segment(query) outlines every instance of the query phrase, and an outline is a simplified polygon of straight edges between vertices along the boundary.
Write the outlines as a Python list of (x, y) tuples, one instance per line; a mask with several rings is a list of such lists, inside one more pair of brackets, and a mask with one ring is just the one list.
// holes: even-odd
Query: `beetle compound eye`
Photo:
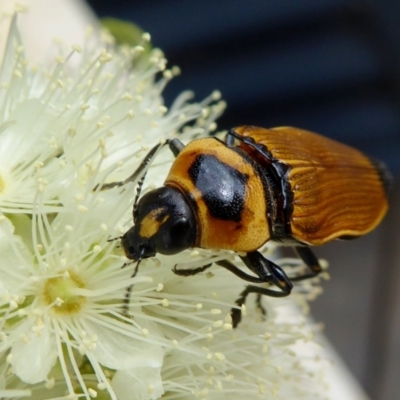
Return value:
[(178, 253), (186, 249), (191, 246), (192, 240), (192, 228), (190, 222), (184, 217), (179, 218), (173, 218), (171, 222), (166, 224), (162, 228), (157, 236), (156, 243), (157, 251), (163, 254), (169, 255)]
[[(128, 254), (133, 255), (135, 255), (135, 250), (134, 246), (130, 245), (128, 246), (127, 246), (126, 250)], [(132, 256), (130, 257), (131, 259), (136, 258), (136, 256)]]

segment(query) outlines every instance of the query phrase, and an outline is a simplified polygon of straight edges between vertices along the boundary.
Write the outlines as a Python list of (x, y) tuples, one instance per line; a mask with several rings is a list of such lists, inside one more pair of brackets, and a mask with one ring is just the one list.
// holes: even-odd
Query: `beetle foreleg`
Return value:
[(314, 254), (309, 247), (303, 247), (297, 246), (299, 247), (294, 247), (294, 249), (302, 260), (307, 266), (311, 272), (303, 275), (291, 278), (291, 281), (299, 281), (315, 277), (322, 271), (322, 269), (317, 258)]
[[(125, 315), (128, 315), (130, 299), (132, 290), (134, 285), (132, 283), (126, 290), (123, 306), (123, 311)], [(137, 275), (140, 263), (142, 259), (141, 257), (137, 262), (136, 266), (131, 276), (131, 278), (135, 277)], [(129, 262), (123, 264), (121, 268), (124, 268), (129, 265), (133, 263), (133, 261), (129, 261)]]

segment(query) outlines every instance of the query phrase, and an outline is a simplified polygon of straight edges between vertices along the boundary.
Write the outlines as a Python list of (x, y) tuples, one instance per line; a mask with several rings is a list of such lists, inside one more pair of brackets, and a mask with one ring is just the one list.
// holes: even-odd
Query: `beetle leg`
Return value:
[[(283, 290), (279, 291), (258, 286), (248, 285), (241, 293), (239, 297), (235, 302), (240, 308), (244, 305), (247, 297), (250, 293), (257, 293), (257, 304), (264, 316), (266, 314), (265, 310), (261, 304), (261, 296), (264, 295), (272, 297), (284, 297), (289, 295), (292, 285), (286, 276), (287, 286), (290, 288), (288, 292)], [(227, 260), (217, 261), (216, 264), (222, 266), (242, 279), (255, 283), (266, 283), (270, 282), (275, 284), (273, 274), (266, 273), (264, 268), (258, 266), (256, 267), (252, 265), (250, 269), (259, 276), (256, 277), (245, 273), (229, 261)], [(233, 308), (231, 310), (232, 324), (235, 329), (241, 320), (241, 309)], [(262, 257), (266, 262), (271, 263), (270, 261), (265, 259), (260, 253), (254, 251), (259, 255), (254, 257)], [(245, 263), (249, 268), (248, 259), (245, 262), (245, 257), (241, 257)], [(277, 265), (276, 267), (284, 274), (282, 270)], [(251, 261), (254, 261), (251, 255), (250, 257)], [(253, 254), (252, 252), (247, 254)]]
[(260, 283), (269, 282), (268, 278), (267, 280), (263, 277), (257, 276), (253, 276), (246, 273), (234, 265), (234, 264), (227, 260), (222, 260), (217, 262), (216, 263), (216, 264), (223, 267), (231, 272), (240, 278), (249, 282), (256, 283)]
[(294, 249), (302, 260), (307, 266), (310, 270), (310, 273), (295, 277), (291, 278), (291, 281), (299, 281), (315, 277), (322, 271), (322, 269), (317, 258), (314, 254), (309, 247), (303, 247), (297, 246), (299, 247), (294, 247)]
[(232, 133), (231, 131), (228, 131), (225, 137), (225, 142), (228, 148), (229, 147), (234, 147), (235, 145), (235, 138)]
[[(291, 282), (281, 267), (280, 267), (271, 261), (262, 256), (261, 252), (255, 251), (246, 254), (246, 256), (241, 257), (246, 266), (253, 272), (259, 276), (262, 280), (262, 282), (270, 282), (280, 289), (285, 295), (289, 295), (293, 286)], [(269, 291), (274, 292), (273, 289)]]
[[(108, 183), (101, 186), (99, 190), (106, 190), (110, 189), (114, 187), (119, 187), (124, 185), (130, 182), (136, 182), (138, 179), (143, 183), (147, 170), (148, 165), (151, 163), (157, 154), (159, 149), (160, 149), (166, 145), (168, 145), (175, 158), (185, 146), (179, 139), (168, 139), (162, 143), (161, 142), (154, 146), (147, 154), (137, 169), (126, 179), (122, 181)], [(93, 190), (97, 189), (98, 185), (96, 185)]]
[[(250, 275), (246, 273), (227, 260), (223, 260), (216, 262), (216, 264), (223, 267), (242, 279), (254, 283), (262, 283), (269, 281), (264, 278), (258, 277)], [(204, 266), (193, 269), (177, 269), (176, 266), (171, 270), (175, 273), (180, 276), (190, 276), (195, 275), (204, 271), (213, 265), (212, 263)]]
[[(236, 302), (240, 308), (245, 302), (249, 293), (258, 293), (257, 303), (262, 313), (265, 315), (265, 310), (262, 306), (260, 301), (261, 295), (273, 297), (284, 297), (290, 294), (292, 285), (286, 275), (280, 267), (263, 257), (261, 253), (257, 252), (248, 253), (245, 257), (241, 257), (248, 268), (258, 276), (253, 276), (246, 273), (227, 260), (222, 260), (215, 263), (223, 267), (242, 279), (254, 283), (271, 283), (278, 287), (280, 291), (270, 289), (262, 287), (250, 285), (243, 290)], [(174, 273), (181, 276), (188, 276), (200, 273), (209, 268), (212, 264), (193, 269), (177, 269), (176, 266), (172, 269)], [(231, 313), (233, 328), (237, 327), (241, 319), (241, 309), (232, 308)]]
[[(264, 316), (265, 314), (265, 310), (261, 304), (261, 296), (264, 295), (272, 297), (284, 297), (290, 294), (293, 285), (282, 269), (271, 261), (262, 256), (263, 255), (257, 251), (248, 253), (247, 254), (241, 258), (247, 267), (258, 276), (258, 278), (252, 277), (252, 281), (256, 283), (261, 283), (270, 282), (279, 288), (279, 291), (262, 287), (250, 285), (245, 288), (241, 293), (239, 297), (236, 301), (236, 304), (241, 308), (245, 303), (247, 296), (252, 293), (257, 293), (257, 304)], [(236, 328), (241, 320), (241, 309), (232, 308), (231, 313), (233, 327)], [(250, 275), (248, 275), (239, 270), (243, 274), (250, 277)], [(241, 277), (238, 273), (237, 275)]]
[[(129, 308), (129, 304), (132, 290), (134, 285), (132, 283), (126, 290), (122, 308), (123, 308), (123, 314), (128, 315)], [(122, 265), (121, 268), (124, 268), (132, 264), (134, 262), (130, 260)], [(137, 265), (131, 277), (133, 277), (137, 274), (138, 266), (139, 265)]]
[(179, 153), (183, 150), (185, 146), (180, 140), (175, 138), (176, 139), (169, 139), (166, 141), (166, 145), (167, 143), (169, 147), (174, 156), (177, 157)]
[(256, 305), (258, 309), (259, 309), (263, 317), (265, 317), (267, 313), (263, 305), (262, 304), (262, 298), (263, 296), (259, 293), (258, 292), (256, 299)]
[[(258, 286), (248, 285), (240, 294), (239, 298), (234, 302), (241, 308), (232, 308), (231, 310), (232, 324), (233, 328), (237, 327), (241, 320), (242, 312), (241, 314), (241, 309), (245, 302), (248, 295), (255, 292), (258, 296), (264, 295), (272, 297), (284, 297), (288, 295), (286, 292), (270, 290), (266, 288)], [(263, 308), (260, 309), (263, 310)]]
[(195, 275), (204, 271), (212, 266), (212, 262), (211, 264), (204, 265), (204, 266), (192, 269), (188, 268), (189, 269), (177, 269), (176, 265), (174, 266), (172, 270), (176, 275), (183, 276), (188, 276)]

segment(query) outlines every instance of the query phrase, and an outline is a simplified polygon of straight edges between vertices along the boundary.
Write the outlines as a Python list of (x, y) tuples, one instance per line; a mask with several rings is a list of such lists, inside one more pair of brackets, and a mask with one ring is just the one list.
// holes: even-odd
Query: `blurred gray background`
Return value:
[(165, 93), (167, 103), (183, 90), (192, 89), (200, 100), (216, 89), (220, 90), (228, 104), (227, 110), (218, 123), (220, 129), (249, 124), (267, 127), (291, 125), (321, 133), (356, 147), (388, 164), (395, 178), (391, 199), (392, 207), (383, 224), (371, 234), (350, 242), (338, 242), (316, 249), (317, 256), (329, 259), (331, 280), (323, 282), (324, 294), (311, 305), (315, 319), (324, 322), (326, 334), (372, 399), (377, 400), (400, 399), (400, 211), (397, 206), (400, 202), (400, 3), (395, 0), (246, 0), (161, 0), (145, 1), (123, 0), (88, 0), (99, 17), (109, 16), (132, 21), (151, 33), (153, 44), (163, 49), (171, 65), (180, 65), (183, 74), (169, 84)]

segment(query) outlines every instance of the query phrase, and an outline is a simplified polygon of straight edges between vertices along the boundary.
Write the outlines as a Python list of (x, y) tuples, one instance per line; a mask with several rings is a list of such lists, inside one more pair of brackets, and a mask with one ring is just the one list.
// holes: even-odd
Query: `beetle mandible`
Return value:
[[(152, 148), (136, 171), (125, 181), (102, 185), (102, 189), (122, 185), (130, 181), (138, 181), (138, 191), (133, 208), (134, 226), (122, 236), (121, 241), (126, 257), (137, 262), (135, 274), (142, 259), (153, 257), (158, 253), (171, 255), (193, 247), (230, 250), (243, 254), (239, 256), (254, 275), (248, 274), (227, 260), (216, 262), (242, 279), (254, 284), (267, 283), (276, 288), (248, 285), (235, 302), (241, 307), (250, 293), (278, 297), (289, 296), (293, 286), (292, 282), (314, 277), (321, 272), (321, 266), (309, 246), (322, 245), (335, 239), (349, 239), (359, 237), (373, 230), (381, 221), (388, 209), (389, 174), (383, 164), (373, 160), (354, 148), (309, 131), (291, 127), (281, 127), (268, 129), (252, 126), (241, 126), (228, 131), (225, 141), (212, 137), (197, 139), (184, 146), (178, 139), (169, 140)], [(292, 246), (309, 269), (304, 275), (289, 278), (281, 267), (264, 257), (258, 250), (268, 240)], [(162, 187), (153, 190), (140, 197), (140, 192), (148, 165), (164, 144), (168, 145), (176, 158)], [(202, 272), (212, 265), (208, 265), (195, 269), (173, 269), (175, 274), (186, 276)], [(237, 326), (241, 319), (240, 309), (232, 308), (233, 327)]]

